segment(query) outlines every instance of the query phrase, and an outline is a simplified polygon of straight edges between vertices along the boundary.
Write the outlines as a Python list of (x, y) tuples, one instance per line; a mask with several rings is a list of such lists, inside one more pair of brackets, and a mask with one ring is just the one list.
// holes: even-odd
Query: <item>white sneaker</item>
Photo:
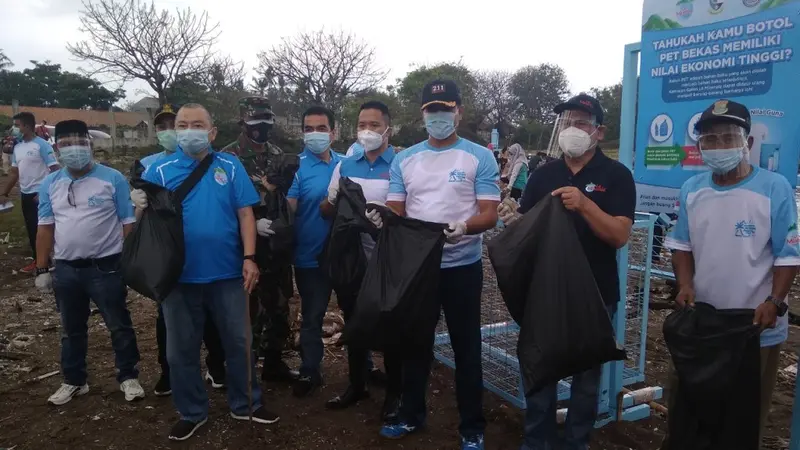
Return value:
[(55, 406), (63, 405), (69, 402), (74, 397), (83, 395), (89, 393), (89, 387), (87, 383), (82, 386), (75, 386), (64, 383), (54, 394), (49, 397), (48, 403)]
[(125, 395), (125, 400), (129, 402), (140, 399), (143, 399), (145, 396), (145, 392), (137, 379), (130, 379), (123, 381), (120, 385), (120, 389)]

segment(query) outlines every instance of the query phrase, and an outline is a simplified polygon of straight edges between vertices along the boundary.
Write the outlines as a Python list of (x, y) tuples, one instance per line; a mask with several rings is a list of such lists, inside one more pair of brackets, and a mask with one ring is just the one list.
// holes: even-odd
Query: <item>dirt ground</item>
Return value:
[[(256, 425), (252, 430), (247, 423), (235, 422), (228, 416), (224, 393), (216, 391), (210, 393), (211, 411), (209, 423), (186, 443), (172, 443), (166, 439), (167, 431), (178, 417), (170, 398), (157, 398), (150, 393), (158, 377), (155, 325), (156, 312), (153, 302), (132, 293), (129, 298), (141, 356), (140, 379), (149, 396), (138, 403), (126, 403), (116, 383), (112, 349), (107, 331), (99, 315), (90, 317), (89, 367), (91, 392), (59, 408), (48, 406), (46, 400), (61, 384), (61, 376), (57, 375), (38, 381), (32, 379), (59, 369), (59, 321), (52, 296), (41, 296), (32, 287), (33, 277), (12, 273), (24, 264), (25, 247), (18, 243), (10, 248), (0, 243), (0, 449), (57, 449), (80, 448), (133, 449), (190, 448), (194, 449), (257, 448), (301, 449), (439, 449), (456, 448), (458, 416), (454, 396), (452, 370), (435, 363), (429, 391), (429, 422), (426, 430), (405, 440), (390, 443), (378, 437), (379, 421), (378, 416), (383, 394), (380, 389), (373, 389), (373, 397), (350, 411), (327, 412), (323, 403), (346, 387), (346, 361), (340, 349), (328, 347), (323, 365), (327, 385), (311, 399), (294, 399), (287, 385), (265, 385), (265, 404), (281, 414), (281, 422), (272, 426)], [(591, 447), (595, 450), (654, 450), (659, 447), (666, 425), (663, 417), (654, 416), (649, 419), (631, 423), (613, 423), (597, 431)], [(486, 437), (487, 449), (519, 449), (522, 433), (522, 412), (487, 391), (485, 398), (485, 412), (489, 423)], [(787, 449), (794, 389), (794, 376), (782, 371), (775, 392), (766, 449)], [(650, 316), (647, 376), (648, 384), (666, 386), (667, 354), (660, 329), (668, 310), (654, 310)], [(782, 353), (781, 370), (797, 362), (793, 352), (800, 339), (800, 331), (792, 326), (790, 341)], [(655, 283), (652, 296), (656, 302), (668, 296), (668, 287)]]

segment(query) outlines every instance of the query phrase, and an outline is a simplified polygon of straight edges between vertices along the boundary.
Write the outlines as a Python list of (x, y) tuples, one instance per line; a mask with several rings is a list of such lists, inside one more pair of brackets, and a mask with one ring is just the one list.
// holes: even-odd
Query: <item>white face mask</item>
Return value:
[(376, 150), (382, 146), (384, 137), (388, 131), (388, 127), (387, 129), (382, 135), (376, 132), (371, 130), (363, 130), (359, 131), (357, 139), (359, 143), (364, 147), (365, 151), (372, 151)]
[(592, 142), (591, 135), (585, 131), (575, 127), (570, 127), (560, 132), (558, 139), (559, 146), (568, 157), (577, 158), (583, 155), (590, 149)]

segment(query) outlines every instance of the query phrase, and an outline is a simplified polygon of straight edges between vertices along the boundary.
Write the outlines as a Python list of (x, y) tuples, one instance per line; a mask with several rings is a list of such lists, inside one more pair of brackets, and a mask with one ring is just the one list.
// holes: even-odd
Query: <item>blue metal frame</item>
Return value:
[(790, 439), (790, 450), (800, 450), (800, 366), (798, 366), (794, 404), (793, 406), (792, 423)]

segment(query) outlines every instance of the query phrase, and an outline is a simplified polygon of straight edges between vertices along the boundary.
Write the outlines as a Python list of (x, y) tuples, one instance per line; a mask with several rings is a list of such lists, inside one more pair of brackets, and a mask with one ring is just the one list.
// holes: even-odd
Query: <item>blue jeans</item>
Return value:
[(117, 371), (117, 381), (121, 383), (126, 380), (138, 378), (137, 364), (140, 358), (130, 314), (126, 305), (127, 290), (120, 271), (120, 255), (113, 255), (108, 257), (94, 260), (78, 260), (72, 261), (56, 260), (53, 275), (53, 288), (61, 319), (62, 330), (61, 343), (61, 364), (65, 383), (82, 387), (87, 381), (86, 357), (88, 346), (88, 330), (87, 323), (90, 312), (90, 300), (96, 304), (110, 333)]
[(330, 282), (322, 270), (318, 268), (295, 268), (295, 277), (297, 286), (301, 299), (302, 324), (300, 335), (301, 359), (300, 375), (321, 379), (320, 369), (324, 351), (324, 346), (322, 340), (322, 329), (323, 321), (329, 302), (332, 290)]
[(402, 404), (399, 412), (401, 421), (416, 426), (424, 425), (426, 417), (426, 394), (432, 358), (436, 324), (441, 310), (443, 309), (454, 354), (456, 367), (455, 375), (456, 398), (460, 417), (459, 432), (463, 437), (472, 437), (483, 434), (486, 426), (486, 421), (483, 414), (483, 387), (481, 353), (481, 298), (483, 282), (483, 271), (481, 261), (464, 266), (441, 269), (438, 289), (441, 308), (432, 309), (432, 313), (436, 315), (430, 322), (433, 326), (425, 337), (429, 340), (425, 348), (417, 349), (410, 355), (405, 356), (402, 361), (403, 379), (402, 384)]
[[(602, 366), (598, 366), (585, 372), (574, 375), (572, 379), (568, 411), (565, 425), (564, 450), (586, 450), (596, 421), (597, 411), (598, 394), (602, 373)], [(555, 383), (526, 397), (527, 407), (525, 413), (524, 442), (520, 450), (552, 450), (560, 447), (557, 443), (557, 384)], [(613, 317), (616, 305), (607, 307), (608, 314)]]
[[(247, 326), (246, 307), (248, 300), (241, 278), (202, 284), (178, 284), (162, 304), (167, 331), (167, 357), (169, 365), (173, 400), (182, 420), (197, 422), (208, 417), (208, 395), (202, 378), (200, 364), (200, 349), (203, 338), (207, 311), (219, 331), (225, 355), (227, 395), (229, 407), (236, 415), (249, 415), (247, 373), (251, 372), (252, 411), (261, 407), (261, 391), (255, 371), (256, 358), (251, 348), (247, 348), (247, 334), (252, 332)], [(247, 354), (249, 350), (251, 365), (247, 368)]]

